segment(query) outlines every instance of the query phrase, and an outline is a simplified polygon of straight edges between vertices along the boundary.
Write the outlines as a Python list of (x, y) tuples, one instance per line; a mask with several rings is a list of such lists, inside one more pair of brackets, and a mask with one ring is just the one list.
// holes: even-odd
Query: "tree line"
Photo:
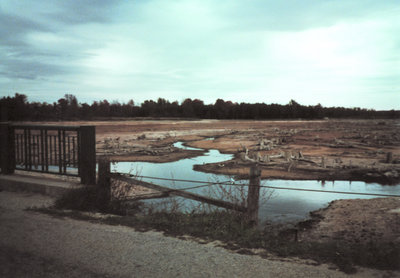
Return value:
[(157, 101), (147, 100), (137, 106), (133, 100), (123, 103), (116, 101), (110, 102), (106, 100), (96, 101), (90, 104), (84, 103), (79, 103), (76, 97), (71, 94), (67, 94), (62, 98), (52, 104), (44, 102), (29, 102), (26, 95), (17, 93), (12, 97), (4, 97), (0, 99), (0, 103), (3, 117), (7, 109), (8, 120), (15, 121), (19, 121), (30, 120), (34, 121), (49, 120), (53, 121), (70, 120), (91, 120), (117, 117), (120, 118), (145, 117), (166, 118), (170, 117), (177, 118), (218, 119), (300, 119), (345, 118), (362, 118), (366, 119), (381, 118), (400, 119), (400, 110), (378, 111), (370, 109), (335, 107), (324, 107), (320, 105), (309, 106), (301, 105), (292, 99), (287, 105), (258, 103), (238, 103), (219, 99), (213, 104), (204, 104), (203, 100), (187, 98), (181, 104), (176, 101), (171, 102), (160, 97)]

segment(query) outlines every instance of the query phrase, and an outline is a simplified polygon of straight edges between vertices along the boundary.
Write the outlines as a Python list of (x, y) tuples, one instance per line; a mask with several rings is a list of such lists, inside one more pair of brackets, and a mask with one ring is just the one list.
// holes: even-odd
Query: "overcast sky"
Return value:
[(137, 103), (150, 99), (164, 98), (170, 101), (199, 98), (209, 104), (220, 98), (237, 102), (259, 102), (287, 104), (292, 98), (303, 105), (358, 107), (378, 109), (400, 109), (400, 1), (357, 0), (353, 1), (314, 0), (270, 1), (262, 0), (244, 1), (222, 0), (176, 1), (154, 0), (128, 1), (94, 0), (87, 1), (43, 0), (0, 0), (0, 96), (14, 95), (15, 91), (27, 95), (29, 101), (55, 102), (66, 93), (73, 94), (82, 102), (107, 99), (125, 102), (132, 98)]

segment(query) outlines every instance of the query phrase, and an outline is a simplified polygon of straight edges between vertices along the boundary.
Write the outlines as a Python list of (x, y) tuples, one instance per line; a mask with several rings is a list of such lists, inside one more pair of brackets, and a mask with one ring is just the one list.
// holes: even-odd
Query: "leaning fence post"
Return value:
[(250, 167), (250, 181), (248, 190), (247, 207), (247, 211), (248, 221), (250, 225), (257, 225), (258, 223), (258, 217), (259, 201), (260, 183), (261, 175), (261, 171), (257, 164), (255, 166)]
[(79, 157), (79, 162), (81, 182), (83, 184), (90, 185), (88, 184), (95, 185), (96, 183), (96, 161), (95, 130), (95, 126), (80, 126), (80, 143), (79, 150), (80, 148)]
[(7, 123), (2, 122), (1, 124), (0, 122), (0, 153), (1, 157), (0, 160), (1, 173), (4, 174), (10, 174), (14, 173), (15, 164), (14, 153), (14, 135), (12, 127)]

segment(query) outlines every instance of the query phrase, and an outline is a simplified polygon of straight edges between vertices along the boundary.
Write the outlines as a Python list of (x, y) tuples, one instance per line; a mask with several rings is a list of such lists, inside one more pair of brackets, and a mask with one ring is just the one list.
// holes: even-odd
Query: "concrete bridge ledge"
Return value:
[(82, 187), (78, 182), (64, 181), (57, 179), (45, 177), (38, 177), (26, 175), (16, 174), (11, 175), (0, 175), (0, 190), (16, 192), (14, 191), (24, 191), (52, 196), (53, 197), (58, 197), (70, 190), (75, 189)]

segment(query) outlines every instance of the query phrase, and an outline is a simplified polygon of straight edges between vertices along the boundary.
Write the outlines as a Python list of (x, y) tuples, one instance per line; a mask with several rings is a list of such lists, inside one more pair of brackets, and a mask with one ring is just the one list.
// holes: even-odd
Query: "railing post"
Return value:
[(4, 122), (0, 122), (0, 153), (1, 157), (0, 160), (1, 173), (4, 174), (10, 174), (14, 173), (15, 166), (14, 149), (14, 131), (9, 123)]
[(249, 224), (254, 226), (258, 224), (258, 219), (259, 201), (260, 183), (261, 175), (261, 171), (258, 165), (257, 165), (250, 167), (250, 181), (248, 191), (247, 208), (247, 212), (248, 222)]
[(95, 130), (95, 126), (81, 126), (80, 129), (79, 159), (79, 163), (81, 182), (83, 184), (90, 185), (88, 184), (95, 185), (96, 183), (96, 161)]

